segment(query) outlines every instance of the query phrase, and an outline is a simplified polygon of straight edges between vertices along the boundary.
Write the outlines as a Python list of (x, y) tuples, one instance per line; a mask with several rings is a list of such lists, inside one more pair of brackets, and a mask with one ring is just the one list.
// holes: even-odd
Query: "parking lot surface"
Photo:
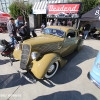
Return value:
[[(20, 70), (19, 66), (20, 62), (18, 61), (14, 62), (12, 67), (10, 64), (9, 59), (10, 58), (0, 56), (0, 100), (100, 100), (100, 89), (98, 88), (91, 82), (90, 81), (87, 76), (88, 72), (92, 69), (93, 64), (98, 52), (100, 49), (100, 40), (90, 39), (86, 39), (88, 40), (84, 40), (83, 49), (66, 64), (63, 68), (59, 68), (59, 69), (55, 76), (50, 79), (46, 80), (37, 80), (37, 82), (32, 84), (22, 77), (23, 78), (20, 78), (20, 74), (16, 71), (19, 69)], [(1, 34), (0, 32), (0, 39), (5, 39), (9, 42), (9, 38), (8, 34)]]

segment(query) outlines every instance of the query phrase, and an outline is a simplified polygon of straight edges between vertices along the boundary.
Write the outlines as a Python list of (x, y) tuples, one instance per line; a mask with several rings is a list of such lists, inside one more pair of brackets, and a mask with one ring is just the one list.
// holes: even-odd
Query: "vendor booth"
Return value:
[(98, 5), (98, 6), (94, 8), (86, 13), (82, 15), (80, 20), (83, 21), (100, 21), (100, 5)]
[(46, 1), (36, 2), (33, 7), (33, 15), (29, 15), (29, 18), (30, 26), (35, 28), (39, 26), (39, 28), (41, 24), (44, 23), (46, 25), (48, 19), (52, 19), (54, 22), (54, 19), (57, 19), (64, 20), (62, 19), (67, 20), (68, 18), (69, 22), (73, 19), (74, 20), (78, 19), (80, 16), (81, 7), (82, 3), (81, 2), (67, 3), (61, 3), (60, 0), (55, 0), (57, 1)]
[(86, 22), (84, 21), (89, 21), (89, 22), (91, 25), (91, 27), (95, 27), (94, 26), (99, 29), (100, 29), (100, 5), (98, 5), (98, 6), (94, 8), (86, 13), (82, 15), (80, 20), (81, 22), (83, 21)]
[(80, 20), (81, 24), (82, 22), (84, 26), (86, 21), (87, 22), (88, 21), (91, 26), (91, 30), (94, 26), (98, 31), (95, 33), (93, 34), (97, 35), (94, 37), (98, 37), (100, 34), (99, 30), (100, 32), (100, 5), (98, 5), (98, 6), (89, 11), (81, 16)]
[(82, 5), (82, 3), (80, 2), (75, 2), (73, 3), (67, 3), (61, 4), (63, 3), (55, 4), (48, 4), (47, 7), (47, 20), (50, 19), (52, 19), (54, 22), (55, 20), (56, 19), (61, 22), (61, 21), (65, 21), (66, 23), (71, 22), (72, 22), (72, 27), (74, 22), (75, 24), (76, 18), (77, 20), (80, 16), (80, 13)]
[(46, 16), (47, 4), (51, 4), (52, 2), (52, 4), (56, 3), (60, 3), (62, 1), (58, 0), (50, 0), (44, 1), (46, 0), (42, 0), (40, 1), (36, 1), (33, 7), (32, 6), (32, 11), (33, 13), (34, 14), (30, 15), (29, 16), (30, 27), (39, 28), (40, 28), (40, 27), (42, 23), (46, 24)]

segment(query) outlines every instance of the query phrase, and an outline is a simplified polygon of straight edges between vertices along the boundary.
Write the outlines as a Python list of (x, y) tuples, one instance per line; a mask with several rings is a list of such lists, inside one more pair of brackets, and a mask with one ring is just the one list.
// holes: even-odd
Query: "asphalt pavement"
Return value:
[[(55, 76), (50, 79), (46, 80), (37, 80), (37, 82), (32, 84), (22, 77), (20, 77), (20, 75), (17, 71), (18, 68), (21, 71), (19, 67), (20, 62), (18, 61), (14, 62), (12, 67), (10, 64), (9, 59), (10, 58), (0, 56), (0, 100), (100, 100), (100, 89), (98, 88), (88, 79), (87, 74), (92, 68), (93, 64), (98, 52), (100, 49), (100, 40), (90, 39), (86, 39), (88, 40), (84, 40), (84, 42), (83, 49), (67, 63), (64, 67), (59, 69)], [(8, 41), (9, 41), (9, 37), (7, 33), (2, 34), (1, 32), (0, 35), (0, 39), (5, 39)], [(39, 36), (40, 35), (39, 31), (41, 30), (37, 29), (36, 32)]]

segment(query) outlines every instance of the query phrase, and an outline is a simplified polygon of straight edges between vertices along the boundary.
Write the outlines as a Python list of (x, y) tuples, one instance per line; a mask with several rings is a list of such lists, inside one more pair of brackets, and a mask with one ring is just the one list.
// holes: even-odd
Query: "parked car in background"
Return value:
[(59, 67), (63, 67), (66, 64), (67, 60), (65, 59), (66, 57), (67, 56), (76, 50), (76, 51), (80, 51), (82, 47), (83, 41), (83, 40), (79, 35), (79, 31), (76, 29), (72, 27), (58, 26), (47, 26), (42, 32), (42, 34), (40, 36), (26, 40), (20, 45), (16, 46), (16, 47), (13, 53), (14, 58), (19, 59), (20, 61), (20, 68), (24, 70), (30, 70), (35, 77), (39, 79), (46, 78), (51, 78), (57, 71)]
[(91, 71), (88, 73), (88, 77), (96, 86), (100, 88), (100, 50), (96, 58), (93, 66)]

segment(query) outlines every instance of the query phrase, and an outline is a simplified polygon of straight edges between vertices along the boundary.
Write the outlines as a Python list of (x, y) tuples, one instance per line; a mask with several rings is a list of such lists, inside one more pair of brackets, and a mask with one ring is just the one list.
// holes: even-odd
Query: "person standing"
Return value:
[(66, 26), (66, 22), (64, 20), (62, 23), (62, 26)]
[(9, 36), (11, 40), (12, 45), (13, 43), (13, 48), (15, 46), (17, 42), (16, 43), (15, 37), (17, 36), (16, 33), (16, 27), (14, 22), (14, 18), (10, 18), (8, 23), (7, 24), (7, 28), (9, 35)]
[(50, 26), (53, 25), (53, 22), (51, 18), (50, 22)]
[(50, 20), (48, 18), (47, 25), (48, 26), (50, 26)]
[(29, 39), (31, 37), (30, 33), (30, 29), (27, 22), (25, 22), (23, 29), (24, 32), (26, 36), (26, 39)]
[(21, 26), (21, 27), (18, 32), (22, 39), (21, 40), (22, 43), (23, 41), (30, 38), (31, 37), (30, 33), (30, 29), (26, 21), (25, 24)]
[(16, 30), (20, 29), (19, 28), (18, 21), (18, 17), (15, 21)]
[(42, 23), (41, 28), (41, 33), (45, 27), (45, 25), (46, 24)]
[(79, 29), (79, 34), (83, 36), (84, 36), (84, 25), (82, 23)]
[(57, 26), (58, 24), (58, 20), (56, 18), (53, 24), (53, 26)]
[(85, 26), (84, 27), (84, 39), (87, 39), (89, 32), (91, 25), (87, 22)]

